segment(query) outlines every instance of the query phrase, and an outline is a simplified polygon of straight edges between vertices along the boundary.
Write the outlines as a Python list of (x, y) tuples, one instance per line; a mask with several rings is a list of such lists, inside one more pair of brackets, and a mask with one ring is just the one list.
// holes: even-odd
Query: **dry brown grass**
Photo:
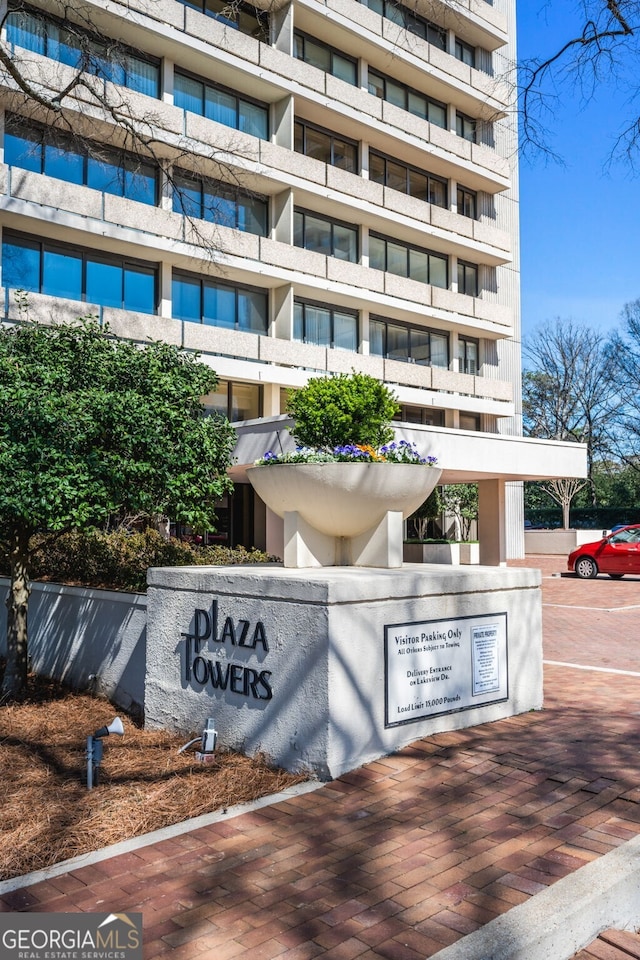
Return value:
[[(194, 749), (177, 754), (187, 738), (162, 731), (146, 731), (104, 700), (62, 690), (54, 684), (33, 681), (30, 699), (21, 704), (0, 706), (0, 879), (10, 878), (206, 813), (282, 790), (306, 778), (270, 767), (264, 758), (251, 759), (230, 753), (219, 753), (215, 767), (196, 763)], [(86, 736), (113, 719), (116, 712), (124, 719), (125, 736), (107, 738), (98, 786), (90, 792), (86, 788)]]

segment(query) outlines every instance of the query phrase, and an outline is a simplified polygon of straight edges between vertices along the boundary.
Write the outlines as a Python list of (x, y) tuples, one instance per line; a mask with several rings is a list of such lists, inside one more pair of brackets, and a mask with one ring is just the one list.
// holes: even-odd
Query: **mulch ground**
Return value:
[[(188, 737), (155, 730), (143, 730), (135, 720), (114, 709), (107, 701), (67, 691), (55, 684), (31, 679), (30, 697), (25, 703), (0, 706), (0, 880), (16, 877), (72, 857), (200, 815), (282, 790), (306, 778), (271, 767), (263, 756), (253, 759), (230, 753), (219, 752), (214, 766), (197, 763), (194, 748), (178, 754)], [(86, 737), (102, 726), (110, 723), (116, 713), (123, 719), (125, 734), (105, 738), (99, 785), (89, 792), (86, 786)]]

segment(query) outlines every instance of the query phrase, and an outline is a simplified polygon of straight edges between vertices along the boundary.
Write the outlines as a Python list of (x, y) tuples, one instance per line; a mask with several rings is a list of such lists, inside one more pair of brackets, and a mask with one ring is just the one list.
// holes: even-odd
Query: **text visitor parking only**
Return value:
[(507, 640), (507, 613), (498, 613), (453, 619), (389, 625), (385, 626), (385, 726), (390, 726), (440, 714), (463, 710), (508, 699)]

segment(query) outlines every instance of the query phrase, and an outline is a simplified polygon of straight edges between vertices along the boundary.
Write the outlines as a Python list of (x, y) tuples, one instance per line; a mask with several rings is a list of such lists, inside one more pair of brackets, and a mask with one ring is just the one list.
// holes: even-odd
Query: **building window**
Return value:
[(158, 98), (160, 77), (158, 63), (140, 56), (128, 47), (96, 37), (67, 21), (61, 21), (30, 9), (12, 10), (7, 17), (7, 40), (12, 49), (17, 46), (29, 50), (93, 75), (143, 94)]
[(455, 44), (455, 56), (457, 59), (475, 69), (476, 63), (475, 48), (456, 37)]
[(377, 72), (370, 69), (368, 73), (368, 85), (369, 93), (440, 127), (445, 128), (447, 121), (447, 105)]
[(301, 342), (357, 352), (358, 346), (358, 318), (356, 313), (329, 306), (302, 300), (296, 300), (294, 304), (294, 320), (293, 339)]
[(473, 219), (477, 219), (477, 194), (458, 185), (457, 190), (457, 210), (459, 214)]
[(478, 266), (458, 260), (458, 292), (473, 297), (478, 297)]
[(294, 148), (296, 152), (353, 173), (358, 173), (358, 147), (357, 143), (338, 136), (332, 132), (298, 120), (295, 124), (294, 133)]
[(447, 181), (373, 151), (371, 151), (369, 157), (369, 178), (373, 181), (412, 196), (423, 201), (442, 207), (448, 207), (448, 188)]
[(173, 317), (180, 320), (200, 323), (233, 330), (238, 330), (261, 334), (266, 334), (268, 326), (268, 293), (262, 289), (231, 284), (174, 270), (172, 286)]
[(461, 430), (474, 431), (480, 431), (480, 416), (476, 414), (460, 412), (459, 419), (459, 427)]
[(269, 38), (269, 18), (266, 12), (248, 3), (224, 0), (180, 0), (184, 5), (197, 10), (242, 33), (266, 42)]
[(477, 142), (477, 121), (457, 111), (456, 116), (456, 131), (457, 135), (471, 142)]
[(444, 411), (438, 409), (401, 405), (400, 409), (394, 420), (407, 423), (431, 426), (444, 426)]
[(370, 354), (390, 359), (430, 366), (449, 368), (449, 338), (447, 334), (438, 331), (392, 323), (382, 319), (370, 318)]
[(158, 168), (134, 156), (96, 144), (80, 144), (70, 136), (37, 124), (31, 124), (16, 116), (7, 115), (4, 143), (4, 158), (6, 164), (66, 181), (87, 186), (111, 194), (151, 205), (157, 204), (158, 186)]
[(448, 284), (448, 258), (444, 255), (435, 253), (374, 234), (370, 234), (369, 247), (369, 266), (374, 269), (381, 270), (418, 281), (446, 288)]
[(472, 375), (477, 375), (479, 367), (478, 364), (479, 342), (477, 340), (459, 336), (458, 341), (458, 348), (459, 370), (460, 372)]
[(356, 228), (338, 221), (332, 220), (307, 211), (298, 210), (294, 211), (294, 245), (312, 251), (354, 263), (358, 261), (358, 233)]
[(357, 85), (357, 60), (346, 55), (334, 48), (306, 34), (295, 30), (294, 37), (294, 53), (295, 57), (352, 85)]
[(237, 188), (216, 181), (194, 178), (176, 170), (174, 177), (173, 210), (183, 215), (262, 236), (266, 235), (268, 227), (268, 202), (266, 198), (245, 194)]
[(176, 71), (174, 79), (174, 104), (183, 109), (200, 115), (229, 127), (262, 139), (268, 139), (269, 133), (268, 115), (269, 111), (266, 105), (241, 96), (233, 91), (203, 81), (180, 72)]
[(203, 397), (203, 405), (208, 413), (220, 413), (232, 422), (256, 419), (263, 415), (262, 392), (261, 386), (257, 384), (220, 380), (215, 390)]
[(427, 19), (416, 14), (409, 8), (392, 0), (360, 0), (364, 5), (384, 17), (389, 19), (442, 50), (446, 50), (446, 31), (442, 28)]
[(3, 234), (2, 257), (2, 285), (6, 288), (19, 289), (72, 300), (83, 301), (103, 307), (112, 307), (145, 313), (155, 313), (157, 308), (157, 269), (154, 265), (129, 259), (75, 248), (69, 245), (43, 241), (5, 230)]

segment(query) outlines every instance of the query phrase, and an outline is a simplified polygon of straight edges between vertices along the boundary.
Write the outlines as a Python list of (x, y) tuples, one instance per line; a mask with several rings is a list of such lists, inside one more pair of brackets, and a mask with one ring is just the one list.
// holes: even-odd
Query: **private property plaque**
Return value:
[(429, 717), (471, 709), (478, 706), (508, 700), (507, 614), (503, 612), (461, 618), (389, 625), (385, 625), (385, 727), (391, 727)]

